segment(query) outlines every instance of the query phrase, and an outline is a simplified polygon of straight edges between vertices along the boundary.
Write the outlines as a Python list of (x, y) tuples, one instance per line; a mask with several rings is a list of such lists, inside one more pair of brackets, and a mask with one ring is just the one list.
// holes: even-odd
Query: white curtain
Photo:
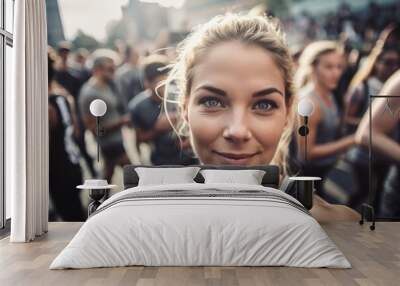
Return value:
[(14, 43), (13, 53), (14, 61), (12, 89), (12, 96), (6, 99), (6, 187), (11, 190), (11, 233), (10, 242), (28, 242), (48, 231), (48, 95), (47, 72), (47, 33), (45, 0), (20, 0), (15, 2)]

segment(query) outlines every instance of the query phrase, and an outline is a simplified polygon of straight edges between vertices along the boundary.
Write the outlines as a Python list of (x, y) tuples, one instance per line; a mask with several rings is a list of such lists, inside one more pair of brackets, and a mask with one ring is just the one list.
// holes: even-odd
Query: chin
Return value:
[(336, 89), (338, 85), (337, 83), (333, 83), (335, 84), (331, 84), (329, 87), (330, 90), (332, 91)]

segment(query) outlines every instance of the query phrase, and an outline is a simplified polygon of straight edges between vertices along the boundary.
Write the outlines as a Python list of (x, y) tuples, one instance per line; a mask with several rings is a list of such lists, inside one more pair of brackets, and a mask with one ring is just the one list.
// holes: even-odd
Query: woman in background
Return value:
[[(342, 138), (338, 138), (340, 127), (340, 114), (332, 92), (336, 87), (342, 73), (343, 58), (337, 43), (329, 41), (319, 41), (310, 44), (306, 47), (299, 59), (299, 68), (297, 72), (296, 77), (299, 98), (308, 97), (312, 102), (314, 106), (314, 111), (309, 118), (309, 133), (307, 139), (307, 161), (303, 160), (303, 175), (322, 177), (323, 181), (328, 171), (334, 166), (338, 159), (339, 155), (343, 153), (355, 144), (354, 135), (349, 135)], [(301, 161), (305, 156), (305, 139), (298, 134), (297, 141)], [(329, 200), (333, 199), (319, 186), (318, 190), (321, 196)]]
[[(181, 44), (178, 60), (169, 76), (167, 82), (176, 81), (179, 89), (180, 98), (179, 103), (182, 116), (182, 123), (179, 129), (180, 133), (188, 131), (192, 147), (202, 164), (257, 165), (275, 164), (279, 166), (283, 176), (287, 174), (288, 145), (291, 139), (294, 117), (294, 104), (292, 74), (292, 62), (283, 34), (274, 19), (257, 16), (242, 16), (230, 15), (216, 17), (196, 30)], [(311, 210), (312, 215), (319, 221), (346, 220), (359, 220), (359, 215), (348, 207), (329, 204), (317, 196), (314, 196), (314, 206)], [(164, 99), (165, 106), (168, 101), (166, 95)], [(168, 94), (168, 83), (165, 93)]]

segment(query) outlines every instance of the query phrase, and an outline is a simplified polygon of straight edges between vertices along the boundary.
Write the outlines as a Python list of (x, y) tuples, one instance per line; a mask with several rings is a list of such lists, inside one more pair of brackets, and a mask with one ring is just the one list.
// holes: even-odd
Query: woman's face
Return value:
[(343, 56), (338, 52), (330, 52), (320, 56), (317, 63), (314, 68), (314, 73), (316, 81), (325, 88), (331, 91), (335, 89), (343, 72), (344, 60)]
[(282, 74), (278, 68), (269, 52), (262, 48), (254, 45), (248, 45), (235, 41), (219, 44), (208, 50), (198, 62), (193, 71), (193, 78), (190, 92), (184, 103), (184, 116), (189, 125), (192, 147), (202, 163), (207, 164), (256, 165), (270, 163), (275, 153), (287, 120), (288, 111), (284, 98), (284, 82)]
[(384, 82), (385, 81), (400, 67), (400, 58), (399, 53), (393, 50), (388, 51), (382, 53), (382, 54), (377, 61), (375, 66), (376, 70), (376, 75), (380, 80)]

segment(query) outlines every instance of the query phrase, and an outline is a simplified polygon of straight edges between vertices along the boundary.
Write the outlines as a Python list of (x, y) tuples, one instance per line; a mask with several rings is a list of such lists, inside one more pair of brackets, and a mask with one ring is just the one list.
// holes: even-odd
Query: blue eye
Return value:
[(199, 104), (200, 104), (206, 107), (207, 108), (212, 108), (223, 107), (223, 102), (218, 99), (214, 97), (204, 97), (199, 100)]
[(277, 108), (277, 104), (275, 102), (267, 100), (261, 100), (254, 104), (253, 108), (256, 109), (264, 111), (270, 111), (272, 109)]

